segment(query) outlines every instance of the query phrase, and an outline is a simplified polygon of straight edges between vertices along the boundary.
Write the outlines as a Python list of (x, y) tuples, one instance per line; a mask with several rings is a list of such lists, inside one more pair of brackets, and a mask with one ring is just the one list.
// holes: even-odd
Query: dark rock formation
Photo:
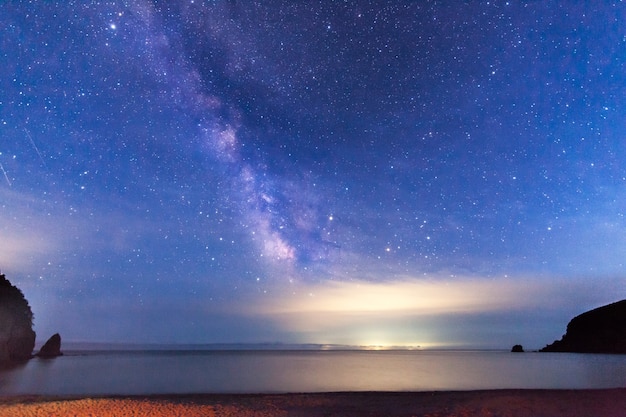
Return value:
[(512, 347), (511, 352), (521, 353), (524, 352), (522, 345), (517, 344)]
[(568, 324), (566, 334), (559, 340), (541, 349), (542, 352), (564, 352), (587, 353), (613, 353), (626, 354), (626, 299), (584, 313), (572, 319)]
[(36, 355), (36, 356), (44, 358), (53, 358), (62, 355), (61, 349), (61, 339), (60, 334), (56, 333), (48, 339), (48, 340), (42, 347)]
[(30, 307), (21, 290), (11, 284), (6, 278), (4, 274), (0, 274), (0, 365), (4, 366), (31, 359), (35, 341), (35, 333), (32, 328), (33, 322), (33, 315)]

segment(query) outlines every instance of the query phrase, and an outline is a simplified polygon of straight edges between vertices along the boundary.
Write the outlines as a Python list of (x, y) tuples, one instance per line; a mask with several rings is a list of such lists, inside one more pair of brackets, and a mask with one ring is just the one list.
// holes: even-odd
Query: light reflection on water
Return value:
[(376, 391), (412, 391), (523, 388), (545, 388), (568, 389), (626, 387), (626, 355), (593, 355), (554, 353), (522, 353), (471, 351), (175, 351), (137, 351), (129, 352), (112, 351), (108, 352), (69, 352), (64, 356), (51, 360), (33, 359), (22, 367), (0, 372), (0, 395), (32, 394), (57, 395), (151, 394), (164, 393), (260, 393), (283, 392)]

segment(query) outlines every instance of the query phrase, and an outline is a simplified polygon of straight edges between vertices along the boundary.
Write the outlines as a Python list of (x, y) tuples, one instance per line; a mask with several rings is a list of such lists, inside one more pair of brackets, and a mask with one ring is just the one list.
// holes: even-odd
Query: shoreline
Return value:
[(175, 415), (196, 416), (244, 416), (271, 417), (296, 415), (303, 417), (340, 416), (378, 416), (383, 415), (391, 417), (426, 416), (434, 417), (457, 416), (482, 416), (505, 415), (509, 417), (532, 417), (540, 415), (545, 417), (626, 416), (626, 388), (567, 390), (515, 389), (464, 391), (398, 392), (340, 392), (318, 393), (262, 394), (182, 394), (91, 396), (0, 396), (0, 415), (33, 416), (65, 415), (82, 416), (94, 415), (105, 416), (171, 416)]

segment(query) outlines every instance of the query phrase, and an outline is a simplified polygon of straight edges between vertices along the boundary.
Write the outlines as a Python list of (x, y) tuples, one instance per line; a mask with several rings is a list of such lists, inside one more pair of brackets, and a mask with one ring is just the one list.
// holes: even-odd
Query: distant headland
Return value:
[(579, 315), (572, 319), (567, 326), (566, 334), (562, 338), (543, 348), (541, 352), (598, 353), (626, 354), (626, 300), (613, 303), (597, 308)]

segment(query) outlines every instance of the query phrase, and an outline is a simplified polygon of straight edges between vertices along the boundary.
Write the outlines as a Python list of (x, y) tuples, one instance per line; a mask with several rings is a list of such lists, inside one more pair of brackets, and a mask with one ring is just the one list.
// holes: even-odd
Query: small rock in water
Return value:
[(60, 334), (56, 333), (48, 339), (48, 341), (44, 344), (40, 350), (36, 355), (36, 356), (44, 358), (52, 358), (63, 355), (60, 349), (61, 345), (61, 339)]

